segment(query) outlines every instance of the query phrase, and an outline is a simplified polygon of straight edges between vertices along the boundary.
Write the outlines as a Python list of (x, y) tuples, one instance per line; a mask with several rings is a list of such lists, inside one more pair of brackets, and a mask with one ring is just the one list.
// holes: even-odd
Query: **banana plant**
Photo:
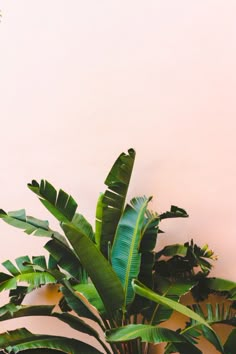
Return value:
[[(189, 217), (185, 210), (173, 205), (168, 212), (161, 213), (153, 212), (149, 207), (151, 197), (136, 197), (126, 204), (126, 199), (135, 159), (135, 151), (131, 149), (126, 153), (122, 153), (116, 160), (105, 181), (107, 188), (98, 198), (95, 214), (95, 231), (83, 215), (77, 212), (77, 201), (61, 189), (57, 190), (52, 184), (44, 180), (38, 182), (34, 180), (28, 184), (29, 189), (38, 196), (40, 201), (59, 223), (59, 230), (51, 229), (48, 222), (27, 215), (24, 209), (11, 212), (0, 211), (0, 218), (10, 225), (21, 229), (29, 235), (48, 238), (44, 246), (48, 253), (48, 257), (41, 256), (33, 257), (25, 256), (17, 258), (15, 262), (8, 260), (2, 263), (7, 272), (0, 272), (0, 291), (9, 291), (9, 302), (0, 308), (0, 321), (31, 316), (53, 317), (65, 325), (95, 338), (98, 345), (94, 347), (77, 339), (53, 335), (32, 333), (26, 328), (20, 328), (0, 334), (0, 353), (67, 353), (148, 354), (151, 346), (164, 342), (167, 343), (165, 353), (201, 353), (198, 343), (200, 336), (204, 337), (221, 353), (232, 354), (236, 335), (235, 330), (231, 331), (227, 341), (223, 344), (213, 328), (215, 323), (236, 326), (234, 303), (235, 305), (236, 283), (227, 280), (209, 277), (214, 255), (207, 245), (200, 247), (193, 242), (166, 246), (162, 250), (158, 249), (158, 234), (163, 233), (160, 228), (161, 221), (170, 218)], [(43, 305), (24, 305), (24, 299), (31, 292), (49, 284), (53, 284), (58, 287), (61, 295), (59, 302), (49, 306)], [(209, 294), (216, 293), (231, 305), (207, 306), (207, 316), (203, 310), (203, 305), (195, 304), (189, 308), (180, 302), (182, 296), (191, 292), (197, 301), (207, 298)], [(174, 330), (169, 329), (167, 322), (176, 311), (186, 317), (186, 327)]]

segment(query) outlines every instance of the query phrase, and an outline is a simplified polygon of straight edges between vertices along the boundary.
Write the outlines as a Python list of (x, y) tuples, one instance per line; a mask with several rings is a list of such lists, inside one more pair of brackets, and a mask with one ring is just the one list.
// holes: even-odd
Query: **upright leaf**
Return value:
[(125, 295), (123, 309), (125, 309), (126, 305), (132, 302), (134, 296), (134, 292), (131, 283), (133, 279), (137, 278), (140, 270), (141, 254), (139, 251), (140, 244), (142, 237), (142, 232), (146, 209), (150, 198), (141, 197), (132, 200), (130, 205), (127, 206), (118, 226), (117, 231), (112, 250), (112, 265), (119, 278), (121, 281)]
[(94, 284), (101, 298), (108, 313), (112, 316), (113, 312), (118, 309), (122, 306), (123, 302), (124, 295), (122, 286), (119, 279), (114, 271), (108, 262), (93, 242), (89, 237), (83, 233), (72, 224), (62, 223), (62, 227), (77, 256), (79, 257), (81, 263), (87, 272), (89, 276)]
[(128, 154), (122, 153), (117, 159), (111, 169), (104, 183), (108, 186), (108, 188), (103, 195), (101, 195), (98, 201), (96, 213), (96, 242), (99, 248), (103, 254), (107, 259), (108, 255), (108, 247), (109, 243), (112, 245), (118, 223), (123, 211), (125, 201), (133, 168), (135, 156), (135, 151), (132, 149), (128, 149)]

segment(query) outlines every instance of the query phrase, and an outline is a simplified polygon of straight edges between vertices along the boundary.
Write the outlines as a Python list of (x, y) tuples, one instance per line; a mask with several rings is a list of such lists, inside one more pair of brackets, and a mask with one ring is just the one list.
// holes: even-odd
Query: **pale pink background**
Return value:
[[(201, 245), (207, 242), (215, 251), (219, 258), (213, 274), (236, 280), (235, 268), (236, 230), (235, 222), (236, 200), (235, 127), (236, 102), (235, 98), (236, 80), (236, 2), (228, 0), (110, 1), (62, 1), (56, 0), (24, 1), (2, 0), (0, 6), (3, 15), (0, 26), (0, 112), (1, 128), (0, 132), (1, 162), (0, 185), (0, 208), (7, 210), (26, 208), (29, 214), (48, 219), (47, 213), (25, 185), (33, 179), (45, 178), (72, 194), (79, 201), (79, 210), (93, 222), (96, 200), (103, 187), (103, 181), (112, 163), (119, 153), (133, 146), (138, 153), (130, 191), (130, 195), (154, 195), (153, 209), (164, 212), (173, 203), (186, 209), (190, 215), (189, 219), (171, 221), (165, 224), (166, 235), (160, 236), (160, 244), (182, 242), (192, 238)], [(26, 254), (41, 254), (44, 240), (30, 237), (1, 223), (0, 228), (1, 245), (0, 254), (1, 261)]]

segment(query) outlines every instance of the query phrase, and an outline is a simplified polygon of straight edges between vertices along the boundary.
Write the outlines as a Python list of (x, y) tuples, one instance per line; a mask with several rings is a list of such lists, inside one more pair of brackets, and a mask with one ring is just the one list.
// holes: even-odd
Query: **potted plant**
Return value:
[[(47, 222), (27, 215), (24, 210), (10, 212), (0, 211), (2, 220), (15, 227), (22, 228), (28, 235), (48, 237), (45, 247), (49, 254), (48, 260), (44, 256), (16, 258), (15, 264), (9, 260), (2, 263), (8, 273), (0, 272), (0, 291), (9, 290), (9, 302), (0, 308), (0, 321), (27, 316), (51, 316), (79, 331), (94, 337), (103, 349), (98, 349), (77, 339), (45, 334), (33, 334), (26, 327), (0, 334), (0, 353), (81, 353), (148, 354), (151, 345), (166, 342), (165, 353), (202, 353), (197, 346), (199, 336), (204, 336), (220, 353), (231, 354), (235, 351), (236, 329), (231, 331), (224, 344), (211, 326), (218, 323), (236, 326), (234, 303), (236, 296), (236, 283), (227, 280), (209, 277), (211, 262), (214, 258), (213, 252), (207, 246), (199, 247), (192, 242), (167, 246), (160, 250), (156, 250), (158, 234), (161, 233), (160, 224), (163, 219), (188, 216), (184, 209), (174, 206), (167, 212), (159, 214), (149, 209), (150, 197), (135, 197), (127, 205), (125, 203), (135, 158), (135, 151), (131, 149), (126, 153), (122, 153), (116, 160), (105, 181), (107, 188), (105, 192), (99, 196), (96, 209), (96, 225), (94, 231), (90, 224), (81, 214), (77, 213), (77, 202), (61, 189), (57, 191), (49, 182), (43, 180), (39, 183), (34, 180), (28, 186), (39, 198), (41, 202), (59, 222), (61, 231), (52, 230)], [(57, 306), (33, 305), (24, 305), (24, 298), (32, 291), (48, 284), (57, 284), (61, 295), (58, 311)], [(198, 302), (190, 308), (180, 303), (181, 295), (191, 292), (197, 302), (207, 298), (210, 293), (220, 294), (229, 304), (206, 305), (206, 313)], [(175, 331), (165, 326), (166, 321), (171, 318), (174, 310), (186, 316), (187, 321), (185, 326)], [(92, 320), (95, 325), (87, 324), (86, 319)], [(96, 328), (103, 330), (104, 336), (100, 335)]]

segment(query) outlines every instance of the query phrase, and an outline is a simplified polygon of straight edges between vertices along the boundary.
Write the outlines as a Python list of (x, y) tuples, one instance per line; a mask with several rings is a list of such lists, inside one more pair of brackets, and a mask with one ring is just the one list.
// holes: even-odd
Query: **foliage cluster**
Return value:
[[(45, 334), (33, 334), (26, 327), (0, 334), (0, 353), (89, 353), (126, 354), (148, 354), (151, 345), (166, 342), (165, 353), (201, 354), (197, 344), (200, 337), (205, 337), (220, 353), (231, 354), (235, 353), (236, 329), (232, 329), (224, 344), (213, 328), (217, 323), (236, 327), (235, 307), (236, 293), (236, 283), (227, 280), (209, 277), (214, 253), (207, 246), (199, 247), (193, 241), (182, 244), (173, 244), (158, 250), (158, 234), (162, 233), (160, 226), (162, 220), (170, 218), (184, 218), (188, 216), (185, 210), (176, 206), (171, 206), (170, 211), (159, 214), (148, 209), (151, 197), (136, 197), (126, 204), (126, 198), (135, 159), (135, 152), (131, 149), (126, 153), (122, 153), (116, 160), (105, 181), (107, 188), (99, 197), (96, 209), (96, 221), (95, 230), (85, 218), (77, 210), (77, 202), (61, 189), (57, 191), (48, 181), (43, 180), (39, 183), (34, 180), (27, 187), (36, 194), (41, 202), (58, 221), (61, 232), (50, 229), (48, 222), (26, 215), (24, 210), (10, 212), (0, 211), (2, 220), (13, 226), (21, 229), (30, 235), (49, 238), (44, 246), (49, 255), (48, 260), (43, 256), (25, 256), (17, 258), (14, 262), (7, 260), (3, 264), (7, 271), (0, 273), (0, 291), (9, 291), (9, 302), (0, 308), (0, 321), (27, 316), (38, 316), (53, 317), (81, 333), (85, 333), (95, 338), (102, 349), (98, 349), (77, 339)], [(58, 284), (61, 297), (59, 303), (54, 306), (36, 305), (24, 305), (24, 299), (29, 293), (48, 284)], [(171, 317), (175, 310), (188, 318), (185, 326), (175, 331), (171, 330), (166, 323)], [(222, 304), (200, 304), (200, 300), (206, 300), (211, 292), (222, 296)], [(195, 300), (191, 307), (184, 306), (180, 301), (181, 297), (191, 292)], [(95, 325), (88, 324), (87, 319), (93, 321)], [(100, 326), (104, 336), (97, 330)]]

